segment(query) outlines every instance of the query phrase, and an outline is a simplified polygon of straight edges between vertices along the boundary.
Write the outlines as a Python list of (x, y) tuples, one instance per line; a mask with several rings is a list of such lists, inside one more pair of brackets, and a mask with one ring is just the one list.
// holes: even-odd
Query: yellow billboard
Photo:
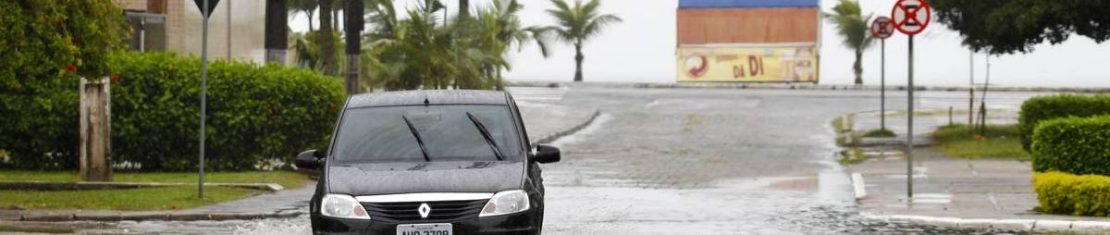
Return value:
[(816, 52), (813, 46), (795, 46), (773, 47), (691, 47), (677, 48), (678, 82), (807, 82), (818, 83), (818, 61)]

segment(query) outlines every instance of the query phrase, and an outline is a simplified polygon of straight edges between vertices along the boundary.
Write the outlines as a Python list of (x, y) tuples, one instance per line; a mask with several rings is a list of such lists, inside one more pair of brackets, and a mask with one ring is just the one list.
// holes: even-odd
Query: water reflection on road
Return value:
[[(548, 234), (893, 234), (974, 234), (980, 232), (931, 228), (863, 219), (858, 215), (848, 177), (831, 156), (836, 151), (828, 121), (842, 113), (872, 109), (877, 100), (870, 93), (830, 92), (699, 90), (596, 89), (570, 92), (559, 99), (534, 101), (598, 107), (605, 113), (595, 123), (576, 134), (553, 143), (563, 149), (563, 162), (543, 166), (547, 194), (544, 232)], [(309, 234), (310, 230), (307, 215), (295, 218), (246, 221), (199, 222), (121, 222), (111, 229), (84, 231), (89, 233), (234, 234)], [(942, 102), (942, 97), (922, 102)]]

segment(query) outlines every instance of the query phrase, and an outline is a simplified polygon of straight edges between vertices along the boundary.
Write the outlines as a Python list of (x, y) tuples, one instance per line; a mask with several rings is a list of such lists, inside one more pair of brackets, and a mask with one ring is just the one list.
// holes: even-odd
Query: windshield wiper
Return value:
[(494, 154), (498, 161), (502, 161), (504, 158), (502, 153), (488, 130), (483, 123), (478, 120), (474, 115), (467, 111), (466, 114), (471, 121), (479, 131), (483, 137), (494, 153)]
[(426, 162), (430, 162), (430, 158), (427, 150), (423, 140), (419, 132), (409, 119), (408, 120), (407, 116), (402, 115), (402, 118), (408, 127), (410, 131), (415, 138)]

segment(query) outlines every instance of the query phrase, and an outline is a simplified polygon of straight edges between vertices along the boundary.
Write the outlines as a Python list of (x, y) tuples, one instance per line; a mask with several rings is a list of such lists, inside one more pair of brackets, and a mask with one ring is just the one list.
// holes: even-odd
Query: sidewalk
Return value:
[[(1083, 217), (1041, 214), (1032, 210), (1038, 205), (1037, 196), (1031, 185), (1032, 171), (1030, 162), (1011, 159), (981, 159), (973, 160), (947, 157), (935, 151), (926, 140), (915, 147), (914, 154), (913, 175), (914, 197), (912, 201), (907, 199), (906, 161), (903, 151), (904, 140), (891, 141), (902, 144), (871, 147), (863, 149), (869, 160), (847, 167), (853, 174), (853, 183), (857, 188), (857, 199), (862, 215), (873, 219), (923, 224), (936, 226), (1014, 232), (1037, 231), (1078, 232), (1110, 232), (1110, 218), (1100, 217)], [(929, 134), (939, 126), (948, 124), (948, 112), (945, 110), (938, 115), (915, 115), (915, 138), (929, 139)], [(861, 113), (855, 115), (853, 130), (862, 131), (880, 128), (877, 113)], [(1016, 124), (1016, 111), (993, 111), (987, 123), (996, 124)], [(905, 139), (905, 115), (887, 118), (888, 128), (898, 134), (898, 139)], [(967, 119), (966, 112), (956, 116), (962, 118), (964, 124)]]
[[(880, 90), (880, 86), (872, 85), (826, 84), (800, 83), (736, 83), (714, 82), (684, 82), (678, 83), (656, 82), (577, 82), (555, 81), (510, 81), (505, 82), (505, 86), (516, 87), (580, 87), (603, 88), (635, 88), (658, 89), (689, 88), (706, 89), (765, 89), (788, 90), (870, 90), (875, 91)], [(1110, 87), (1085, 88), (1081, 87), (1030, 87), (993, 85), (988, 89), (992, 92), (1064, 92), (1087, 93), (1101, 93), (1110, 92)], [(925, 91), (967, 91), (969, 86), (915, 86), (916, 90)], [(906, 86), (890, 85), (886, 87), (887, 91), (904, 91)], [(981, 86), (975, 89), (982, 90)]]
[[(274, 193), (265, 193), (249, 198), (221, 203), (199, 208), (171, 211), (120, 211), (98, 210), (0, 210), (0, 221), (49, 222), (76, 221), (93, 221), (156, 220), (179, 221), (208, 220), (233, 220), (267, 218), (284, 218), (300, 216), (307, 212), (308, 202), (315, 190), (315, 182), (310, 182), (303, 187), (278, 191)], [(598, 116), (598, 110), (591, 108), (581, 108), (552, 104), (527, 103), (521, 102), (519, 108), (525, 121), (529, 139), (534, 143), (544, 143), (572, 133), (586, 126)]]

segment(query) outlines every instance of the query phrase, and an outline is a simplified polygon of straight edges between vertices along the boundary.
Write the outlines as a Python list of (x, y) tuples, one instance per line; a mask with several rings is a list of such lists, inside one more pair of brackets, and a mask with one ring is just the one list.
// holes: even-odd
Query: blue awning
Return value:
[(679, 8), (773, 8), (796, 7), (819, 7), (819, 0), (679, 0)]

